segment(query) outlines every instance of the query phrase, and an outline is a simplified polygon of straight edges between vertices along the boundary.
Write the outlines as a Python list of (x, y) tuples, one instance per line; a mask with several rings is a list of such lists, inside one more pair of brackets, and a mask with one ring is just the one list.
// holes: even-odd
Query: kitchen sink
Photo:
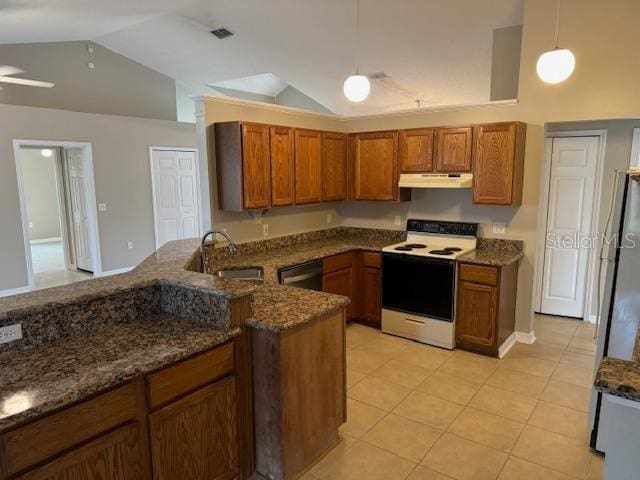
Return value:
[(264, 271), (262, 267), (231, 267), (229, 268), (217, 270), (214, 275), (222, 278), (226, 278), (243, 281), (256, 284), (262, 284), (264, 280)]

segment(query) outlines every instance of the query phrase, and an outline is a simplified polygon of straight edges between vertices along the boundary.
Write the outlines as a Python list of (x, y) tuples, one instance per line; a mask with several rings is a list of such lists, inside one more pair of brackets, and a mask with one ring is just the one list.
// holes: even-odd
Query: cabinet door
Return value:
[(329, 293), (350, 297), (351, 301), (347, 308), (347, 318), (351, 319), (355, 317), (356, 299), (354, 293), (354, 267), (348, 267), (346, 268), (329, 273), (323, 275), (323, 291)]
[(521, 166), (522, 157), (525, 149), (517, 147), (516, 137), (519, 124), (512, 123), (502, 124), (481, 125), (476, 127), (475, 131), (474, 194), (474, 202), (480, 204), (508, 205), (513, 203), (516, 197), (515, 192), (518, 176), (517, 168)]
[(455, 128), (437, 128), (435, 136), (436, 136), (435, 169), (439, 172), (470, 172), (472, 165), (472, 127), (457, 127)]
[(355, 147), (353, 165), (353, 178), (354, 200), (373, 200), (384, 201), (397, 200), (398, 196), (398, 132), (393, 132), (360, 133), (354, 136)]
[(270, 207), (271, 190), (270, 171), (270, 152), (269, 127), (265, 125), (251, 124), (242, 124), (243, 193), (243, 205), (245, 209), (253, 209), (266, 208)]
[(295, 129), (295, 192), (296, 204), (304, 204), (317, 203), (322, 200), (322, 137), (321, 132), (317, 131)]
[(362, 299), (361, 312), (364, 319), (379, 325), (381, 320), (381, 274), (380, 269), (364, 266), (362, 272), (362, 284), (360, 287), (362, 294)]
[(400, 163), (402, 172), (431, 172), (433, 169), (434, 129), (413, 129), (400, 131)]
[(293, 142), (293, 131), (290, 127), (270, 127), (270, 149), (271, 171), (271, 206), (282, 206), (293, 205), (294, 201), (294, 165)]
[(138, 423), (132, 423), (103, 436), (54, 460), (19, 477), (20, 480), (102, 480), (109, 479), (128, 480), (140, 480), (148, 478), (147, 468), (142, 458)]
[(228, 377), (172, 403), (150, 415), (151, 444), (155, 480), (192, 479), (232, 479), (239, 473), (235, 388), (234, 377)]
[(461, 281), (458, 284), (458, 297), (456, 325), (456, 341), (487, 348), (495, 348), (497, 341), (497, 310), (498, 292), (497, 287)]
[(346, 135), (338, 133), (325, 132), (322, 137), (323, 159), (322, 157), (323, 185), (323, 200), (328, 201), (345, 200), (347, 195), (347, 167), (346, 158), (347, 150)]

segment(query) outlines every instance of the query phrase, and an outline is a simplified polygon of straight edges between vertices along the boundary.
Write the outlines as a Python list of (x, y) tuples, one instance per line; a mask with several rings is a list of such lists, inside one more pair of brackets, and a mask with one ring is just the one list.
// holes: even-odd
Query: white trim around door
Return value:
[[(598, 155), (594, 189), (594, 202), (591, 219), (591, 237), (595, 238), (599, 233), (600, 206), (602, 193), (603, 169), (605, 157), (607, 130), (562, 131), (546, 133), (540, 187), (540, 202), (538, 216), (538, 232), (534, 278), (534, 310), (539, 311), (542, 299), (542, 289), (548, 213), (552, 162), (551, 161), (552, 147), (554, 138), (581, 137), (599, 137)], [(594, 246), (591, 250), (588, 263), (584, 315), (584, 321), (594, 322), (597, 317), (597, 312), (592, 311), (592, 301), (596, 292), (598, 257), (598, 248)]]
[(83, 150), (84, 155), (83, 159), (86, 174), (85, 189), (85, 199), (88, 209), (89, 239), (91, 243), (93, 271), (95, 277), (101, 276), (102, 268), (98, 221), (92, 151), (91, 143), (69, 141), (47, 140), (13, 139), (13, 148), (18, 187), (20, 210), (22, 222), (25, 255), (28, 281), (28, 285), (14, 290), (26, 288), (33, 290), (35, 286), (30, 244), (28, 218), (20, 157), (20, 150), (24, 147), (35, 147), (78, 148)]
[(159, 217), (160, 213), (157, 205), (160, 195), (156, 181), (156, 168), (154, 160), (154, 152), (186, 152), (193, 153), (195, 178), (195, 186), (194, 199), (197, 203), (196, 210), (198, 218), (195, 227), (195, 234), (199, 237), (204, 230), (203, 223), (203, 208), (201, 194), (200, 161), (198, 148), (190, 147), (149, 146), (149, 151), (150, 173), (152, 192), (152, 200), (154, 224), (154, 233), (156, 248), (160, 248), (163, 242), (159, 227)]

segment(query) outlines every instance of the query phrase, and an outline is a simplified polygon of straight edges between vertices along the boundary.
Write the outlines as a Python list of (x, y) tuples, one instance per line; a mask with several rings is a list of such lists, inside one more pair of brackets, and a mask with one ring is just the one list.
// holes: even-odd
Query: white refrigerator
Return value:
[[(627, 172), (617, 172), (614, 182), (615, 186), (611, 200), (608, 223), (601, 252), (600, 313), (597, 333), (596, 370), (603, 357), (613, 357), (629, 360), (633, 357), (640, 317), (640, 183)], [(591, 398), (589, 422), (592, 428), (591, 447), (598, 451), (607, 453), (607, 429), (610, 407), (604, 396), (594, 389)]]

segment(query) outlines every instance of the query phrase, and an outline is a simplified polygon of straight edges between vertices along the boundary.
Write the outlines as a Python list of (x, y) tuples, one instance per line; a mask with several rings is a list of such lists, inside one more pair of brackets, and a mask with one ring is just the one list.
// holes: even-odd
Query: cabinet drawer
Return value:
[(362, 252), (363, 264), (364, 267), (379, 268), (381, 267), (381, 255), (377, 253), (371, 252)]
[(136, 418), (138, 402), (138, 390), (135, 384), (129, 384), (98, 396), (94, 398), (36, 421), (26, 426), (9, 432), (0, 437), (0, 451), (4, 450), (7, 475), (11, 475), (117, 426)]
[(459, 266), (459, 276), (460, 280), (465, 281), (487, 284), (496, 286), (498, 283), (498, 269), (495, 267), (474, 265), (461, 263)]
[(329, 273), (346, 268), (352, 267), (353, 263), (353, 252), (348, 252), (350, 253), (341, 254), (330, 257), (323, 259), (323, 274)]
[(233, 371), (234, 365), (234, 351), (233, 342), (225, 345), (150, 375), (147, 378), (148, 398), (150, 408), (155, 408), (209, 383)]

